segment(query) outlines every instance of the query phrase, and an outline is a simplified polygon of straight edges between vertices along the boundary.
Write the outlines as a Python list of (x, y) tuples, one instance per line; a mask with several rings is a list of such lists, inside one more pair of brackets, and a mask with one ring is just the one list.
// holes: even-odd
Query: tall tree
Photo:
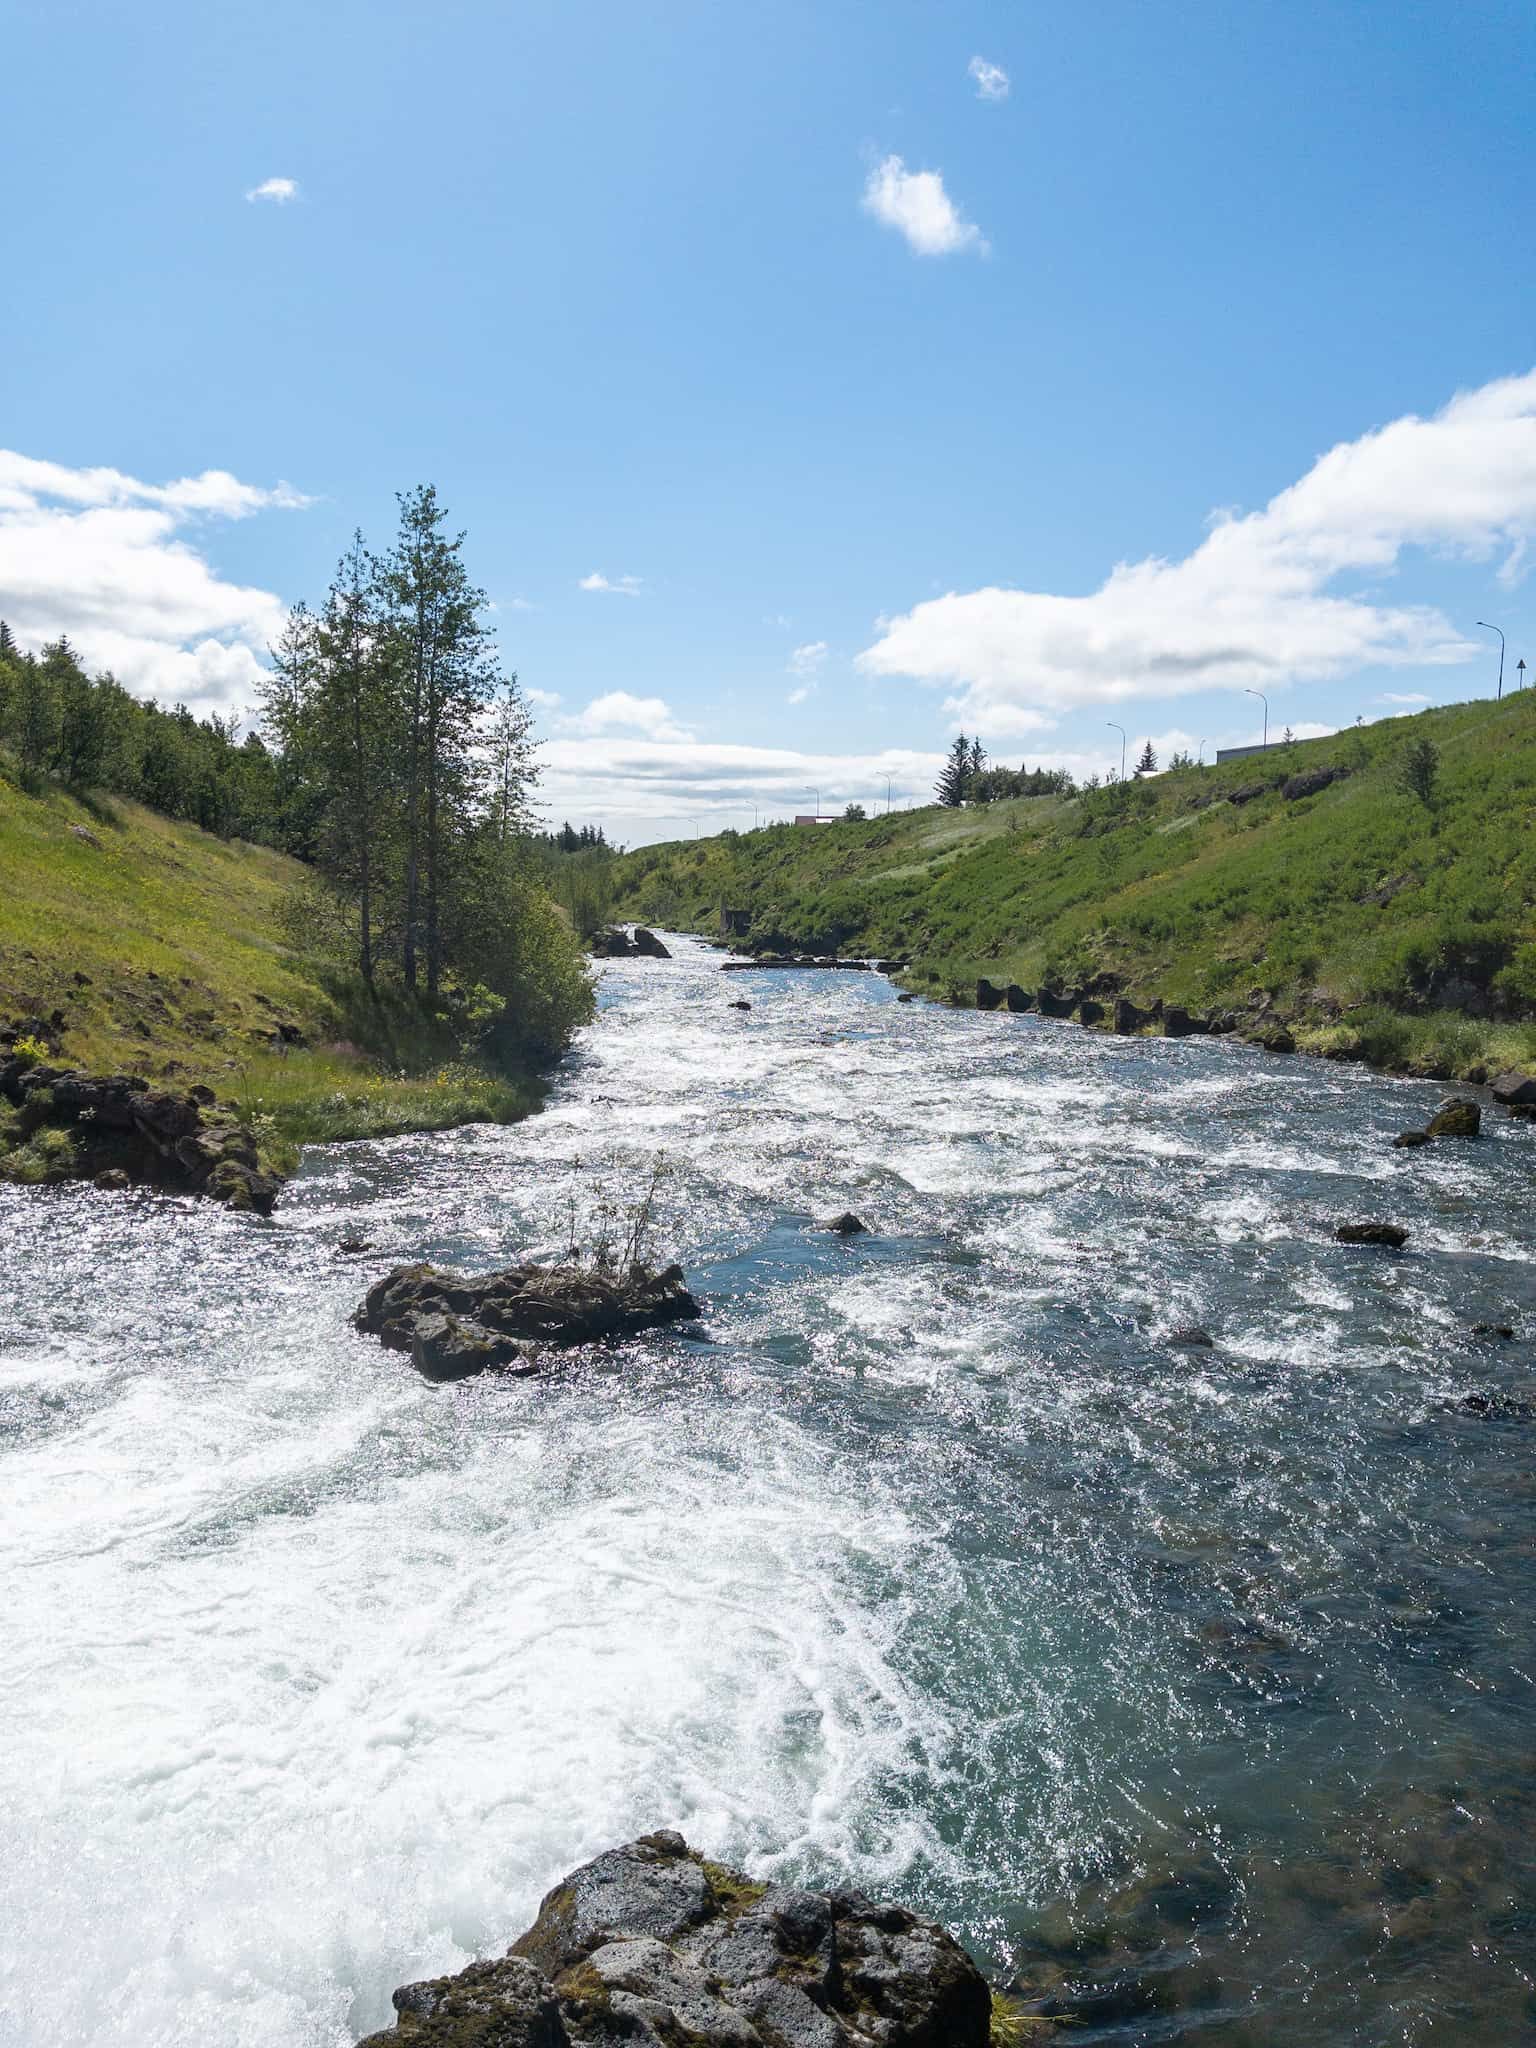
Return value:
[(1157, 755), (1149, 737), (1136, 764), (1135, 773), (1139, 776), (1156, 773), (1158, 766)]
[(399, 496), (400, 524), (395, 545), (381, 567), (380, 587), (400, 643), (406, 680), (405, 775), (405, 904), (402, 966), (407, 987), (417, 986), (419, 954), (425, 952), (427, 993), (437, 994), (443, 962), (443, 899), (450, 882), (454, 836), (472, 807), (476, 774), (476, 717), (498, 681), (490, 638), (480, 622), (485, 595), (471, 584), (461, 557), (463, 535), (446, 536), (446, 513), (430, 485)]
[(970, 743), (962, 732), (953, 742), (944, 768), (935, 787), (936, 800), (943, 806), (958, 807), (965, 802), (972, 772)]
[(979, 776), (985, 768), (987, 755), (978, 737), (971, 740), (969, 754), (969, 767), (968, 772), (971, 777)]
[[(505, 848), (511, 839), (527, 830), (532, 816), (530, 793), (537, 774), (533, 756), (532, 717), (519, 690), (515, 671), (504, 681), (494, 703), (490, 727), (491, 818), (500, 847)], [(571, 836), (572, 845), (585, 843), (586, 827), (579, 841), (567, 823), (563, 831)]]

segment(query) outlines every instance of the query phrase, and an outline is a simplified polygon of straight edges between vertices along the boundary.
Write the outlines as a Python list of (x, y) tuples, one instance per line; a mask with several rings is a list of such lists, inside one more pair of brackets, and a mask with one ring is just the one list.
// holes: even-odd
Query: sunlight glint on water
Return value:
[[(1439, 1093), (1213, 1044), (1122, 1043), (1039, 1021), (900, 1006), (874, 976), (753, 975), (746, 1015), (713, 954), (683, 942), (675, 962), (611, 966), (605, 1014), (530, 1123), (316, 1154), (269, 1228), (204, 1208), (68, 1192), (0, 1195), (4, 1555), (2, 2008), (15, 2043), (336, 2047), (387, 2018), (392, 1985), (506, 1944), (552, 1879), (585, 1854), (646, 1826), (677, 1824), (707, 1850), (806, 1878), (845, 1873), (948, 1917), (994, 1965), (1071, 2004), (1074, 2040), (1328, 2043), (1518, 2038), (1531, 2020), (1532, 1426), (1455, 1415), (1446, 1400), (1527, 1377), (1525, 1344), (1489, 1351), (1469, 1323), (1531, 1319), (1530, 1130), (1498, 1122), (1479, 1145), (1394, 1156), (1386, 1141)], [(660, 1237), (710, 1300), (702, 1337), (664, 1335), (534, 1381), (434, 1389), (346, 1326), (367, 1277), (409, 1255), (481, 1265), (560, 1247), (573, 1192), (581, 1215), (632, 1200), (664, 1152)], [(1335, 1220), (1390, 1213), (1415, 1231), (1401, 1260), (1334, 1246)], [(878, 1234), (843, 1244), (810, 1225), (851, 1205)], [(1216, 1351), (1171, 1350), (1171, 1329), (1208, 1324)], [(350, 1228), (378, 1243), (361, 1262), (333, 1253)]]

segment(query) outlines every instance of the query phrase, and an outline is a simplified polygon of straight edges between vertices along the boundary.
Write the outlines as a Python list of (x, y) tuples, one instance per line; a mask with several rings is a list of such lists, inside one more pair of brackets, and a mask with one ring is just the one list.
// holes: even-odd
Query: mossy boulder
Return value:
[(1431, 1138), (1475, 1138), (1480, 1134), (1481, 1108), (1476, 1102), (1466, 1098), (1454, 1098), (1445, 1102), (1426, 1127), (1426, 1134)]
[(459, 1974), (405, 1986), (394, 1993), (395, 2027), (368, 2037), (362, 2048), (577, 2048), (584, 2044), (636, 2044), (636, 2048), (893, 2048), (987, 2048), (992, 2018), (992, 1994), (974, 1963), (944, 1929), (897, 1906), (877, 1905), (854, 1891), (823, 1892), (766, 1885), (699, 1856), (676, 1832), (645, 1835), (578, 1868), (546, 1895), (535, 1921), (500, 1961), (477, 1962)]

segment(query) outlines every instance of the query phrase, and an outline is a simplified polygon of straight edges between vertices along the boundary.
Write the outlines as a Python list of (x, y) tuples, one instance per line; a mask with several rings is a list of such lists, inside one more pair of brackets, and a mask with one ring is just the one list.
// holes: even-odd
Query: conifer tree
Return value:
[(938, 804), (948, 807), (959, 807), (965, 802), (971, 775), (971, 745), (962, 732), (954, 741), (944, 768), (935, 787)]
[(1155, 750), (1149, 737), (1145, 743), (1141, 754), (1137, 762), (1135, 772), (1137, 776), (1152, 774), (1157, 772), (1158, 764)]

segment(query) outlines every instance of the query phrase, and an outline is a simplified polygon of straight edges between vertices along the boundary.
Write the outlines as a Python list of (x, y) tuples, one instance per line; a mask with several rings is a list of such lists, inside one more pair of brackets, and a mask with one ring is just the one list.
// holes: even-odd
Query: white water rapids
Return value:
[[(315, 1153), (269, 1225), (170, 1200), (0, 1190), (0, 1567), (7, 1653), (0, 1669), (0, 2033), (18, 2048), (338, 2048), (388, 2019), (391, 1987), (506, 1946), (556, 1876), (599, 1848), (656, 1825), (762, 1872), (849, 1876), (943, 1915), (1005, 1976), (1139, 1879), (1168, 1869), (1214, 1904), (1156, 1956), (1121, 1927), (1115, 1982), (1171, 1986), (1155, 2028), (1132, 2007), (1082, 2006), (1075, 2041), (1448, 2041), (1377, 1948), (1392, 1829), (1441, 1785), (1507, 1835), (1498, 1872), (1444, 1902), (1440, 2002), (1514, 2041), (1529, 2009), (1530, 1925), (1500, 1904), (1529, 1877), (1525, 1811), (1507, 1805), (1532, 1739), (1530, 1428), (1449, 1414), (1447, 1400), (1521, 1378), (1527, 1353), (1472, 1340), (1473, 1319), (1531, 1319), (1530, 1128), (1498, 1123), (1479, 1144), (1394, 1155), (1386, 1142), (1442, 1093), (1216, 1044), (1117, 1043), (1064, 1025), (903, 1005), (872, 975), (720, 974), (718, 956), (681, 941), (674, 962), (611, 965), (602, 1014), (528, 1123)], [(559, 1250), (573, 1200), (584, 1231), (634, 1201), (663, 1157), (657, 1237), (707, 1299), (707, 1321), (523, 1379), (430, 1387), (346, 1321), (368, 1279), (416, 1255), (477, 1269)], [(1415, 1231), (1401, 1259), (1334, 1245), (1335, 1220), (1389, 1214)], [(1290, 1875), (1342, 1863), (1354, 1903), (1317, 1902)], [(876, 1232), (845, 1244), (812, 1226), (849, 1206)], [(1171, 1327), (1202, 1321), (1216, 1350), (1171, 1350)], [(349, 1229), (376, 1241), (362, 1260), (334, 1251)]]

